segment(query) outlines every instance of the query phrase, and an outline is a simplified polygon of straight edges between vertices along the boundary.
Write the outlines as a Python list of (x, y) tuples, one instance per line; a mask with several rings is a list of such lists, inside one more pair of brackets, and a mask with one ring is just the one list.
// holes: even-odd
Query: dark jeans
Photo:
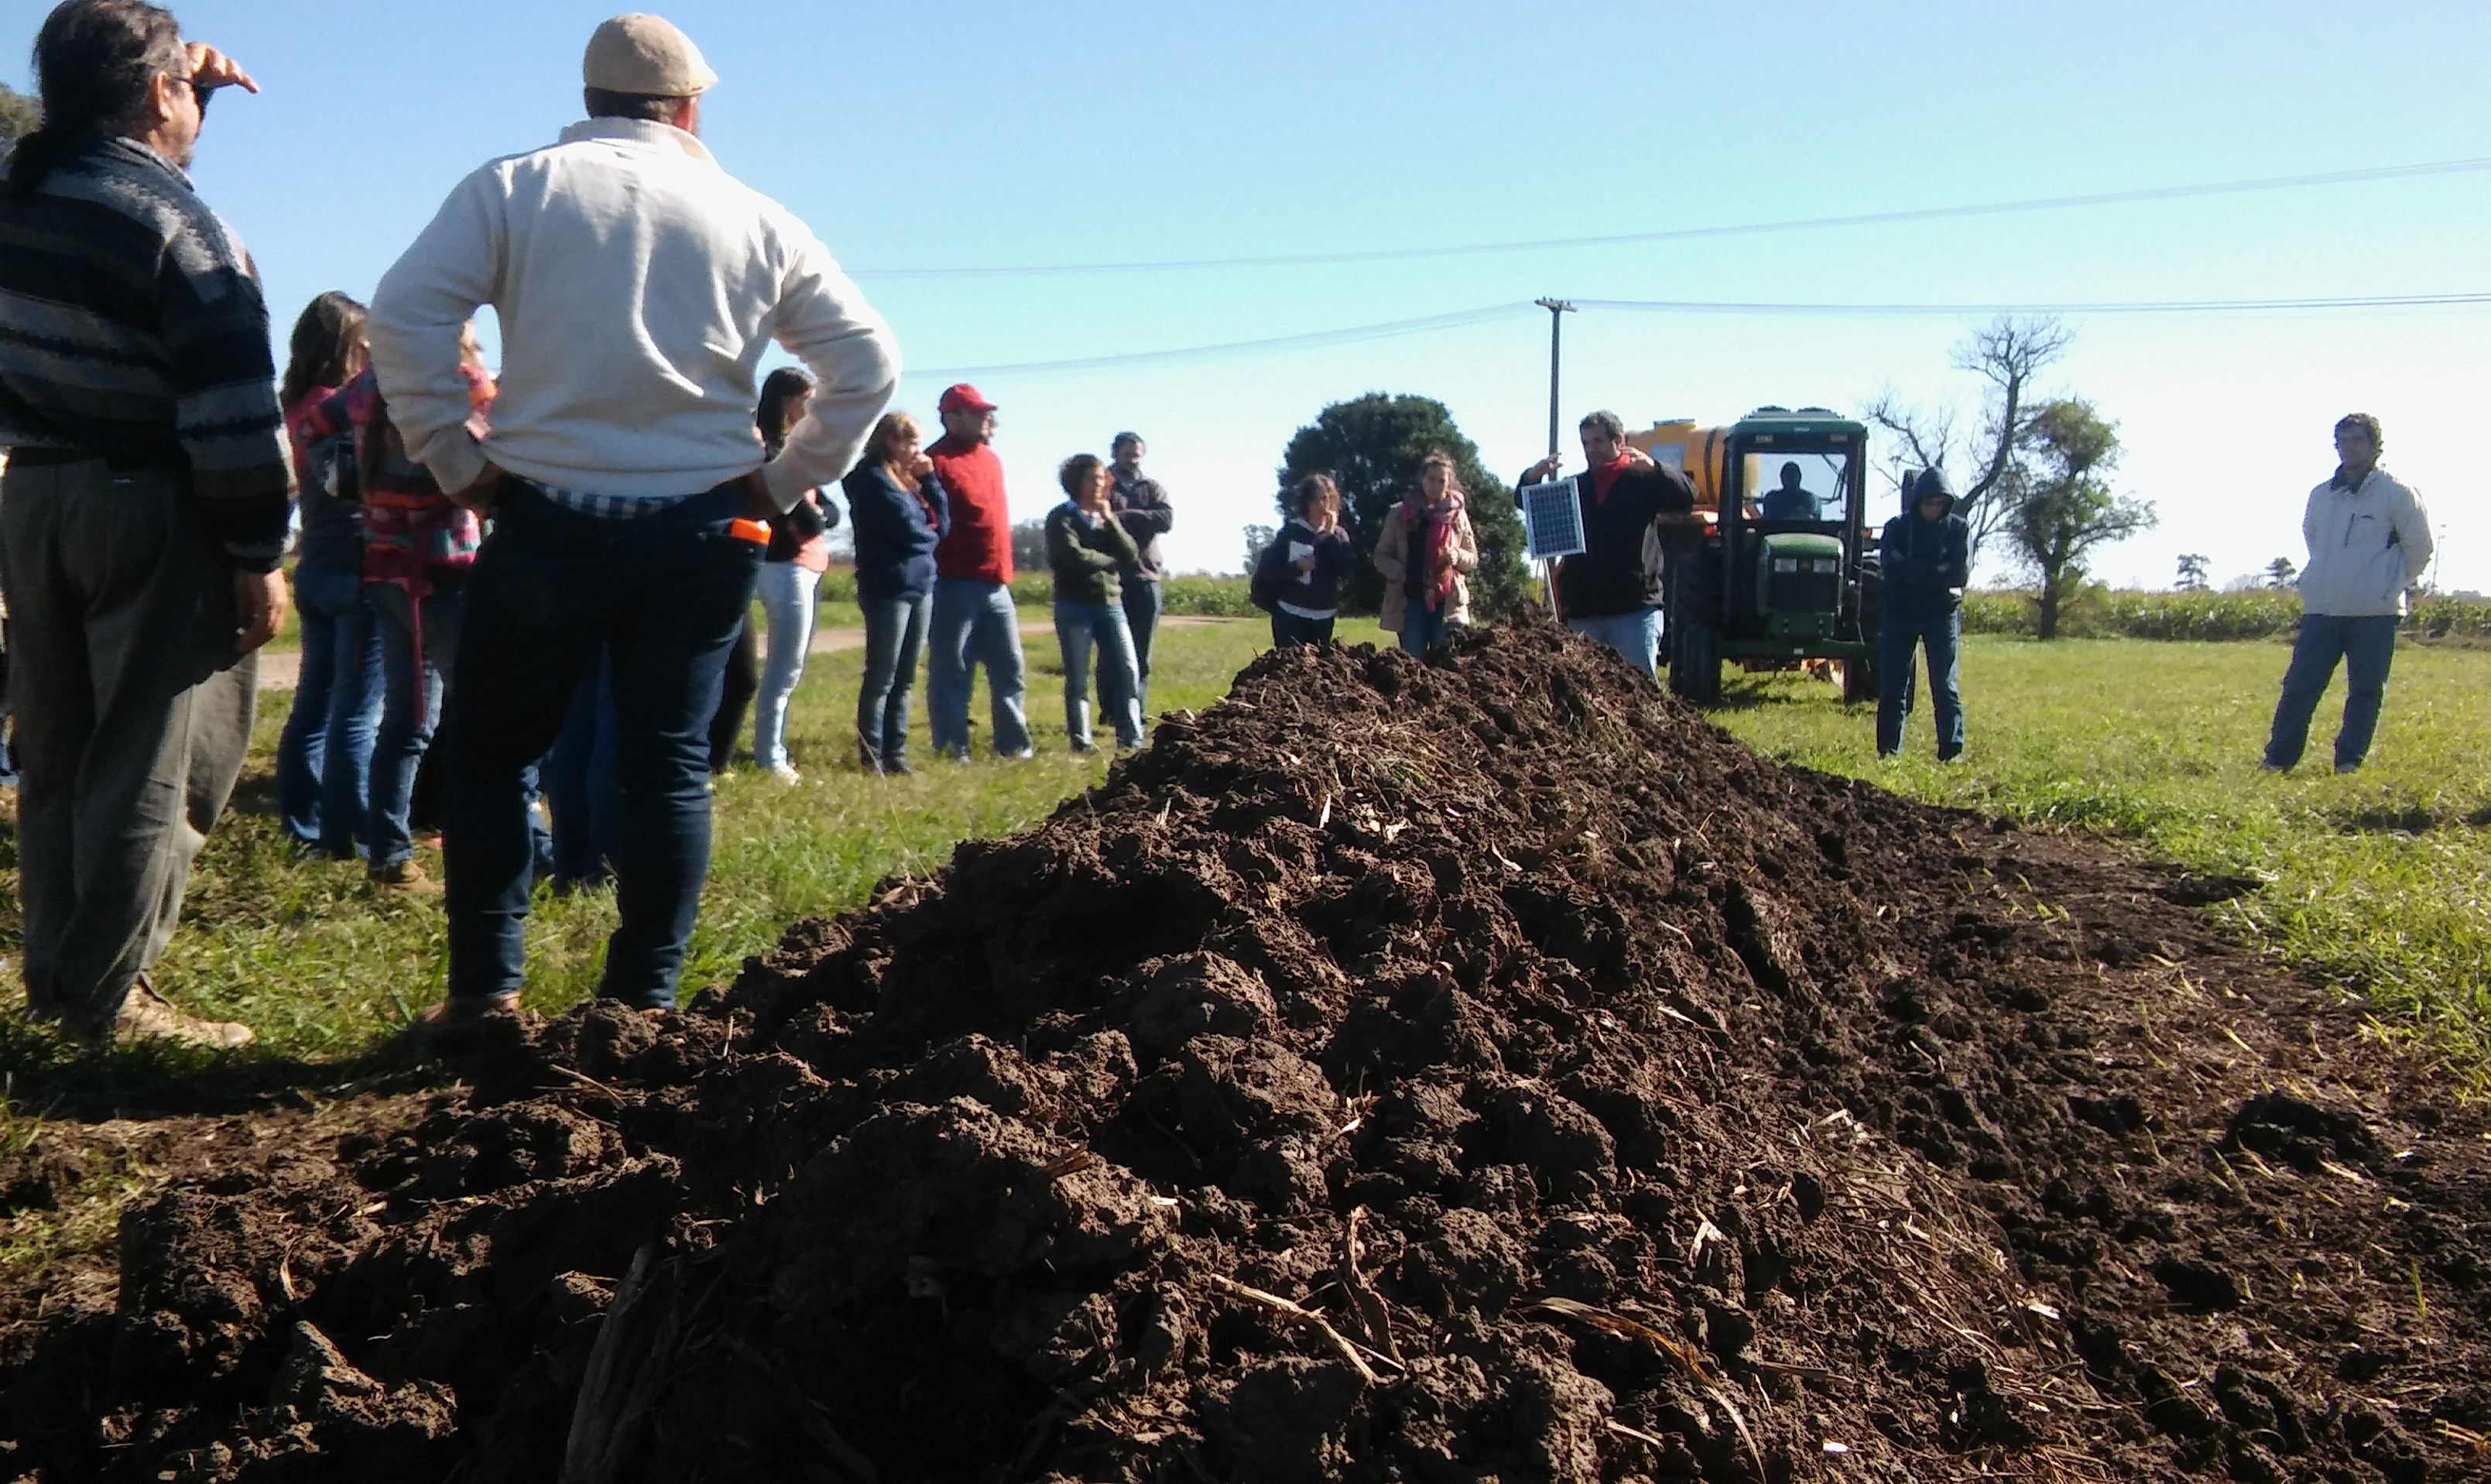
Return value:
[(601, 653), (599, 661), (575, 688), (562, 730), (540, 769), (544, 796), (551, 818), (549, 874), (556, 890), (571, 890), (610, 881), (623, 825), (622, 798), (615, 771), (615, 715), (611, 660)]
[(708, 729), (709, 769), (712, 773), (725, 773), (732, 762), (736, 741), (758, 690), (760, 675), (759, 649), (747, 610), (730, 650), (721, 680), (720, 698)]
[(2347, 689), (2341, 722), (2334, 743), (2334, 765), (2339, 770), (2358, 769), (2365, 759), (2373, 738), (2391, 663), (2398, 620), (2395, 615), (2341, 616), (2303, 614), (2273, 717), (2264, 761), (2271, 768), (2290, 769), (2301, 759), (2314, 712), (2341, 660), (2347, 672)]
[[(1135, 661), (1137, 706), (1146, 715), (1154, 641), (1165, 602), (1160, 581), (1126, 576), (1121, 583), (1121, 605), (1125, 614)], [(1102, 692), (1100, 701), (1111, 705)]]
[(855, 724), (861, 756), (867, 765), (884, 769), (905, 765), (912, 686), (930, 621), (932, 598), (930, 593), (911, 598), (860, 598), (865, 632), (864, 670)]
[(602, 648), (612, 660), (617, 769), (625, 817), (614, 862), (620, 922), (610, 938), (600, 994), (640, 1006), (672, 1005), (710, 857), (709, 724), (717, 711), (727, 655), (750, 603), (765, 547), (730, 534), (751, 499), (742, 482), (727, 483), (648, 514), (609, 519), (560, 509), (524, 481), (513, 480), (469, 585), (467, 625), (447, 725), (446, 848), (451, 995), (491, 998), (520, 989), (532, 860), (527, 772), (553, 743)]
[(368, 770), (381, 713), (383, 686), (380, 634), (364, 597), (359, 568), (304, 564), (295, 572), (294, 598), (301, 628), (300, 668), (291, 709), (278, 746), (275, 782), (282, 827), (293, 841), (339, 859), (353, 858), (358, 838), (365, 838)]
[(1275, 609), (1270, 616), (1274, 646), (1279, 647), (1295, 644), (1314, 644), (1330, 642), (1333, 635), (1334, 618), (1309, 619)]
[(1409, 598), (1405, 604), (1403, 625), (1397, 641), (1401, 650), (1414, 655), (1422, 655), (1460, 626), (1448, 623), (1443, 609), (1430, 609), (1422, 598)]
[(379, 870), (413, 857), (412, 813), (418, 770), (439, 727), (457, 648), (467, 581), (463, 575), (437, 579), (422, 601), (411, 603), (404, 589), (383, 582), (370, 585), (366, 596), (377, 620), (382, 652), (385, 703), (371, 758), (366, 835), (371, 868)]
[(1877, 747), (1882, 756), (1900, 755), (1915, 686), (1914, 665), (1923, 645), (1929, 673), (1939, 761), (1950, 760), (1961, 753), (1965, 744), (1965, 729), (1959, 690), (1959, 613), (1951, 608), (1940, 616), (1915, 616), (1887, 611), (1882, 620), (1878, 666)]

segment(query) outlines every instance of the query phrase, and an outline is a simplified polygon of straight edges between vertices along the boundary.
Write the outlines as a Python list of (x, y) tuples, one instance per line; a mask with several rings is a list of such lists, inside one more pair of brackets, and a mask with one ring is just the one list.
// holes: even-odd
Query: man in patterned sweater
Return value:
[(212, 88), (256, 85), (215, 48), (184, 42), (170, 14), (136, 0), (67, 0), (46, 17), (35, 47), (44, 123), (13, 152), (0, 192), (0, 443), (10, 453), (0, 483), (0, 579), (12, 617), (12, 682), (22, 772), (18, 827), (25, 977), (30, 1007), (85, 1046), (154, 1036), (233, 1047), (252, 1039), (248, 1027), (194, 1018), (161, 999), (146, 976), (172, 934), (190, 863), (234, 786), (250, 734), (258, 650), (283, 622), (287, 591), (277, 569), (286, 533), (291, 479), (262, 294), (246, 252), (185, 175)]

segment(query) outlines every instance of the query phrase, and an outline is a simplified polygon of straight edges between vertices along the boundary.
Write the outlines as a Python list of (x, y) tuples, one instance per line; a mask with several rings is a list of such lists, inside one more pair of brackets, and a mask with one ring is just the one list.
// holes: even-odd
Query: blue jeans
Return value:
[(2304, 614), (2298, 631), (2265, 753), (2267, 766), (2287, 770), (2301, 761), (2314, 711), (2341, 660), (2347, 672), (2347, 690), (2341, 722), (2334, 743), (2334, 764), (2338, 770), (2358, 769), (2365, 759), (2373, 738), (2390, 667), (2399, 620), (2395, 615), (2349, 616)]
[(788, 706), (804, 672), (814, 625), (816, 594), (821, 575), (791, 561), (763, 563), (757, 586), (767, 626), (767, 646), (755, 698), (753, 753), (757, 767), (767, 770), (789, 763), (783, 732)]
[(371, 758), (366, 835), (370, 866), (377, 870), (409, 859), (413, 853), (410, 820), (417, 771), (438, 726), (458, 638), (465, 597), (464, 577), (436, 577), (434, 589), (418, 603), (411, 603), (404, 589), (385, 583), (370, 584), (366, 591), (380, 635), (384, 677), (382, 716)]
[(1899, 755), (1915, 688), (1914, 664), (1923, 644), (1930, 679), (1939, 761), (1947, 761), (1960, 754), (1966, 742), (1959, 688), (1959, 613), (1952, 609), (1935, 617), (1899, 615), (1890, 609), (1883, 616), (1879, 643), (1878, 674), (1877, 746), (1881, 755)]
[(1054, 621), (1062, 655), (1067, 736), (1075, 749), (1086, 750), (1093, 745), (1089, 698), (1092, 645), (1097, 648), (1099, 682), (1104, 714), (1113, 726), (1120, 747), (1136, 748), (1143, 744), (1138, 682), (1127, 618), (1120, 604), (1072, 602), (1060, 599), (1054, 604)]
[(623, 826), (622, 796), (616, 777), (615, 747), (616, 719), (610, 659), (601, 652), (599, 661), (576, 686), (561, 730), (539, 770), (551, 821), (549, 875), (557, 890), (572, 890), (610, 880)]
[(1008, 586), (973, 578), (938, 577), (932, 594), (927, 687), (929, 721), (936, 753), (965, 759), (969, 748), (968, 707), (975, 664), (985, 665), (990, 692), (994, 750), (1001, 756), (1018, 756), (1030, 748), (1025, 711), (1025, 670), (1013, 598)]
[(1448, 623), (1442, 609), (1430, 610), (1422, 598), (1410, 598), (1405, 602), (1404, 622), (1398, 640), (1400, 649), (1414, 655), (1421, 655), (1447, 636), (1456, 626)]
[(1137, 707), (1146, 713), (1152, 656), (1156, 633), (1164, 605), (1161, 582), (1127, 576), (1121, 582), (1121, 605), (1126, 618), (1135, 662)]
[(1648, 606), (1627, 614), (1567, 619), (1569, 629), (1619, 654), (1648, 678), (1657, 682), (1656, 654), (1661, 632), (1661, 619), (1659, 609)]
[(595, 673), (601, 652), (611, 656), (617, 771), (625, 814), (614, 858), (619, 924), (609, 939), (600, 995), (646, 1007), (671, 1006), (696, 915), (711, 850), (708, 728), (718, 703), (726, 656), (751, 599), (764, 548), (730, 532), (751, 501), (741, 482), (720, 485), (650, 513), (611, 519), (566, 509), (515, 479), (495, 510), (495, 528), (468, 584), (469, 614), (447, 727), (445, 818), (450, 995), (495, 998), (520, 989), (532, 862), (527, 773), (559, 735), (583, 679)]
[(910, 707), (916, 669), (924, 645), (933, 605), (931, 593), (912, 597), (860, 598), (865, 632), (864, 670), (855, 723), (861, 758), (869, 767), (882, 770), (905, 767)]
[(379, 631), (364, 599), (360, 572), (351, 567), (304, 565), (295, 573), (295, 605), (301, 622), (301, 667), (291, 709), (278, 746), (276, 783), (282, 827), (293, 841), (337, 858), (351, 858), (365, 827), (369, 764), (382, 704), (383, 684)]

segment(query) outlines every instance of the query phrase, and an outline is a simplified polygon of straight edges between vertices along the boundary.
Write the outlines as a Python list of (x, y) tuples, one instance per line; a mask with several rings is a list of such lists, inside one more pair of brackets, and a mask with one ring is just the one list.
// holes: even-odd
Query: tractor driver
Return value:
[(1820, 519), (1822, 504), (1819, 497), (1802, 487), (1802, 472), (1797, 461), (1786, 461), (1780, 467), (1778, 487), (1767, 493), (1762, 501), (1761, 519), (1768, 521), (1816, 521)]
[[(1626, 444), (1623, 420), (1605, 409), (1583, 418), (1578, 430), (1588, 468), (1571, 479), (1582, 520), (1585, 551), (1561, 559), (1554, 577), (1558, 613), (1572, 630), (1613, 650), (1656, 683), (1663, 597), (1664, 553), (1661, 521), (1692, 512), (1697, 495), (1693, 485), (1681, 471), (1658, 464), (1645, 451)], [(1556, 479), (1561, 456), (1552, 454), (1522, 474), (1516, 487)]]

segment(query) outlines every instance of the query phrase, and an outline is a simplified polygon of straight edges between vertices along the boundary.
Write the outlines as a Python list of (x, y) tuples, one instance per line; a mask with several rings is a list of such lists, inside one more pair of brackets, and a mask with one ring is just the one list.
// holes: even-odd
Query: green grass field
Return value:
[[(2341, 779), (2318, 766), (2279, 779), (2255, 768), (2285, 651), (2282, 646), (1972, 638), (1963, 666), (1973, 744), (1956, 766), (1932, 763), (1924, 711), (1901, 763), (1874, 759), (1868, 709), (1840, 707), (1831, 686), (1787, 676), (1733, 678), (1720, 723), (1766, 753), (2036, 826), (2124, 833), (2159, 858), (2268, 879), (2267, 890), (2223, 911), (2260, 944), (2371, 997), (2382, 1021), (2417, 1030), (2479, 1066), (2491, 1011), (2484, 877), (2491, 860), (2491, 654), (2410, 646), (2401, 652), (2370, 769)], [(1050, 642), (1031, 639), (1031, 714), (1041, 756), (1026, 764), (931, 765), (909, 779), (873, 779), (849, 763), (848, 727), (860, 658), (854, 652), (815, 656), (796, 700), (791, 743), (806, 781), (791, 788), (744, 769), (719, 781), (714, 865), (686, 985), (723, 981), (796, 917), (857, 906), (886, 874), (932, 869), (959, 839), (1023, 829), (1102, 775), (1106, 764), (1063, 750), (1059, 668)], [(211, 837), (161, 980), (182, 1002), (254, 1025), (267, 1055), (339, 1058), (370, 1046), (442, 991), (443, 929), (438, 902), (372, 895), (358, 865), (300, 860), (282, 843), (271, 811), (270, 757), (287, 698), (264, 695), (256, 749), (235, 810)], [(609, 893), (541, 902), (530, 928), (529, 1004), (557, 1011), (592, 990), (613, 909)], [(1266, 640), (1260, 620), (1163, 628), (1154, 709), (1205, 706)], [(66, 1050), (13, 1015), (0, 1030), (0, 1075), (57, 1068)], [(2341, 687), (2324, 703), (2313, 753), (2323, 759)], [(1382, 639), (1370, 622), (1343, 622), (1344, 639)]]

